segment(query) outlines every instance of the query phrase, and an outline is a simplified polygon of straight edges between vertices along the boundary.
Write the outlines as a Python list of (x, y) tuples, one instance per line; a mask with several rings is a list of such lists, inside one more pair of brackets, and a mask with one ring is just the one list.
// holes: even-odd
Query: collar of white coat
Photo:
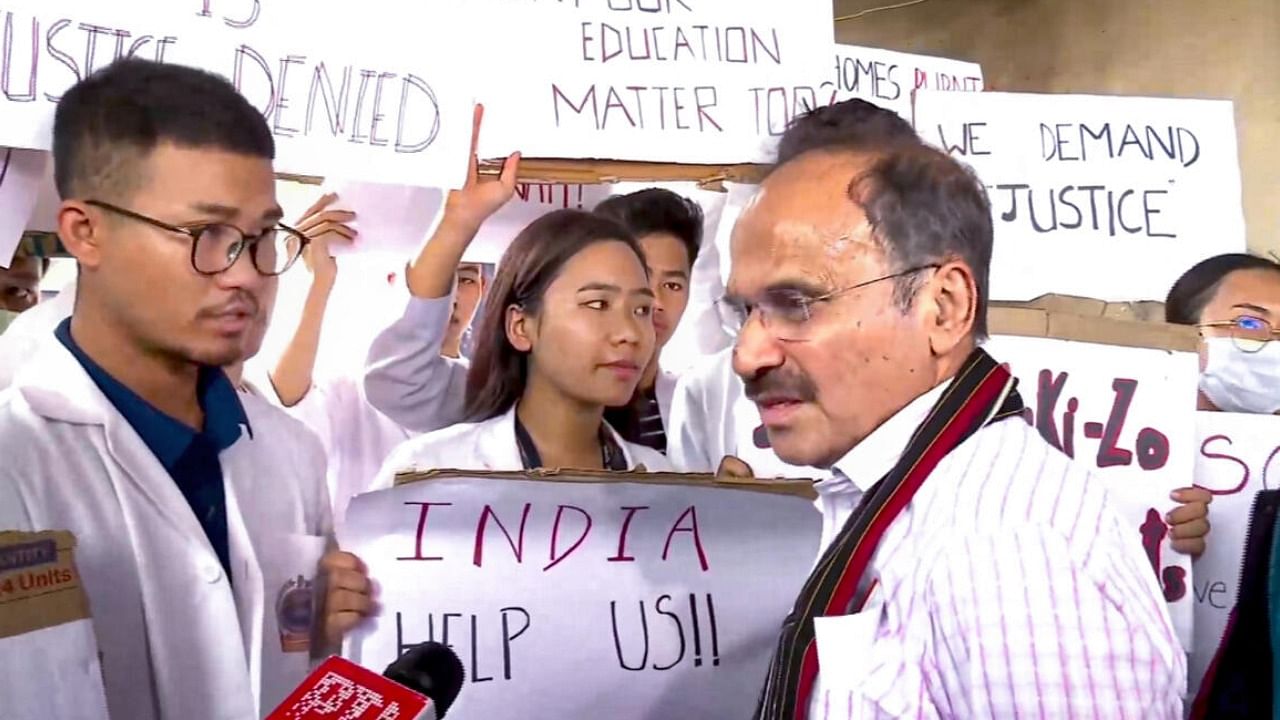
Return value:
[(36, 352), (15, 375), (13, 390), (21, 395), (36, 414), (52, 420), (77, 424), (105, 424), (112, 406), (75, 357), (61, 342), (51, 338), (51, 342), (41, 342)]
[[(483, 454), (486, 467), (502, 470), (507, 469), (518, 469), (523, 467), (515, 437), (515, 424), (516, 410), (514, 405), (508, 412), (483, 423), (477, 428), (476, 449)], [(628, 468), (633, 468), (638, 464), (644, 464), (649, 471), (665, 470), (665, 462), (659, 462), (660, 454), (653, 452), (651, 457), (636, 446), (626, 441), (606, 422), (605, 427), (617, 444), (622, 450), (626, 459)]]
[(816, 484), (815, 488), (820, 495), (834, 494), (856, 490), (862, 493), (869, 491), (897, 463), (915, 431), (924, 421), (946, 386), (946, 381), (918, 397), (884, 422), (833, 466), (837, 472), (830, 478)]

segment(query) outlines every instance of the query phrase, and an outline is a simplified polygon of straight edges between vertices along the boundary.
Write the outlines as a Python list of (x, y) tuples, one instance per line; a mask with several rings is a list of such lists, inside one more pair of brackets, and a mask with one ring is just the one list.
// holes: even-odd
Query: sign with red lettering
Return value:
[(790, 0), (782, 12), (775, 0), (555, 0), (482, 0), (479, 5), (504, 21), (484, 25), (485, 45), (499, 52), (489, 56), (491, 76), (480, 99), (489, 108), (481, 150), (491, 158), (519, 149), (534, 157), (600, 158), (691, 163), (769, 162), (777, 139), (795, 115), (813, 106), (810, 85), (828, 64), (833, 37), (831, 0)]
[[(276, 142), (276, 169), (283, 172), (317, 175), (336, 173), (352, 179), (458, 188), (469, 149), (472, 98), (471, 77), (457, 71), (457, 59), (468, 54), (462, 44), (470, 40), (470, 4), (462, 0), (435, 0), (428, 10), (392, 0), (371, 0), (329, 12), (319, 12), (309, 0), (136, 0), (126, 3), (103, 3), (90, 0), (20, 0), (5, 3), (0, 61), (4, 81), (0, 99), (0, 145), (48, 150), (55, 105), (70, 86), (116, 59), (130, 57), (196, 66), (227, 77), (264, 115)], [(352, 42), (353, 38), (377, 38), (376, 42)]]
[(1195, 458), (1195, 405), (1199, 370), (1196, 355), (1154, 349), (1122, 347), (1045, 338), (1001, 336), (990, 339), (986, 347), (998, 361), (1008, 363), (1019, 382), (1018, 390), (1027, 408), (1027, 419), (1049, 443), (1093, 470), (1106, 485), (1123, 518), (1132, 524), (1134, 542), (1141, 544), (1164, 595), (1184, 647), (1192, 647), (1191, 567), (1189, 558), (1171, 550), (1165, 515), (1176, 506), (1170, 495), (1176, 489), (1190, 486)]
[(912, 102), (914, 90), (932, 90), (973, 93), (983, 91), (984, 84), (981, 66), (975, 63), (923, 55), (849, 45), (836, 44), (834, 62), (827, 75), (829, 79), (821, 83), (815, 90), (815, 104), (826, 105), (854, 98), (862, 99), (895, 112), (910, 122), (914, 118)]
[(342, 658), (331, 657), (326, 660), (268, 716), (266, 720), (435, 720), (435, 714), (430, 710), (430, 700), (378, 674)]
[(410, 645), (431, 639), (453, 647), (466, 667), (466, 683), (451, 711), (460, 717), (549, 719), (599, 717), (605, 701), (610, 719), (631, 720), (658, 717), (709, 718), (747, 717), (753, 711), (780, 625), (817, 556), (821, 519), (807, 497), (696, 485), (613, 482), (556, 482), (491, 478), (426, 480), (356, 497), (349, 509), (341, 545), (361, 557), (378, 589), (379, 614), (349, 638), (345, 656), (367, 667), (384, 667)]
[(1254, 497), (1260, 491), (1280, 488), (1280, 417), (1201, 412), (1196, 414), (1198, 427), (1195, 484), (1210, 491), (1214, 495), (1210, 510), (1211, 530), (1204, 554), (1195, 562), (1194, 601), (1195, 639), (1189, 665), (1189, 679), (1193, 696), (1223, 636), (1229, 614), (1236, 601), (1245, 541)]
[(1230, 101), (994, 93), (967, 94), (921, 90), (915, 97), (915, 124), (920, 136), (972, 166), (989, 190), (995, 227), (995, 245), (991, 273), (991, 298), (1021, 302), (1050, 292), (1112, 301), (1163, 301), (1175, 280), (1197, 261), (1222, 253), (1245, 252), (1246, 240), (1233, 105)]

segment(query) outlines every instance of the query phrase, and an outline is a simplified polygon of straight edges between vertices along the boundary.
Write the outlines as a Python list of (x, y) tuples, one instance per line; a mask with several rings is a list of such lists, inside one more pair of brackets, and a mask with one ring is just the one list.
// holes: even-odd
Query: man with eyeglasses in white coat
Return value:
[[(0, 530), (69, 529), (78, 539), (76, 560), (92, 611), (110, 714), (131, 720), (245, 718), (262, 716), (305, 677), (313, 652), (313, 583), (332, 528), (320, 445), (299, 423), (250, 393), (240, 392), (221, 367), (236, 365), (260, 336), (279, 275), (291, 265), (307, 240), (280, 224), (273, 169), (274, 142), (262, 116), (221, 77), (177, 65), (123, 59), (72, 86), (57, 108), (54, 129), (55, 172), (60, 195), (59, 235), (80, 266), (75, 310), (0, 396)], [(4, 657), (0, 669), (7, 683), (39, 683), (58, 676), (32, 657)]]

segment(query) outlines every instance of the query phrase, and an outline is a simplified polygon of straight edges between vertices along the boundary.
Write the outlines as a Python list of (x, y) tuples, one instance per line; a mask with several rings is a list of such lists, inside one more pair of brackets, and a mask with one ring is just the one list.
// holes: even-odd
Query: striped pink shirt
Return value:
[[(982, 429), (943, 460), (883, 538), (872, 565), (878, 585), (861, 615), (818, 620), (819, 675), (809, 720), (859, 718), (1181, 718), (1187, 663), (1138, 535), (1122, 523), (1101, 483), (1047, 443), (1025, 423), (1013, 418)], [(832, 539), (863, 495), (890, 468), (940, 393), (941, 387), (912, 402), (836, 464), (835, 477), (818, 485), (826, 544)]]

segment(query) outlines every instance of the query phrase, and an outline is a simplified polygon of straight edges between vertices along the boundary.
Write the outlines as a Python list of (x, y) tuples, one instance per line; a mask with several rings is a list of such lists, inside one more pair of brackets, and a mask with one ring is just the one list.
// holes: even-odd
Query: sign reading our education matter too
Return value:
[(320, 5), (309, 0), (137, 0), (109, 3), (90, 0), (13, 0), (0, 6), (3, 41), (0, 45), (0, 145), (48, 150), (55, 105), (70, 86), (118, 58), (128, 57), (200, 67), (228, 78), (265, 115), (277, 145), (277, 171), (318, 175), (334, 174), (353, 179), (449, 187), (460, 187), (469, 144), (472, 97), (455, 67), (467, 38), (471, 4), (463, 0), (440, 0), (417, 4), (383, 0), (367, 0), (358, 6)]
[(1196, 262), (1216, 254), (1245, 251), (1246, 241), (1233, 104), (1227, 101), (1057, 95), (920, 91), (915, 100), (915, 125), (921, 136), (974, 168), (990, 193), (996, 235), (990, 289), (992, 299), (1023, 301), (1051, 292), (1110, 301), (1163, 300), (1175, 280)]
[(1194, 600), (1195, 614), (1195, 643), (1189, 663), (1190, 688), (1194, 694), (1224, 634), (1229, 614), (1237, 599), (1244, 548), (1254, 498), (1259, 491), (1280, 489), (1280, 418), (1273, 416), (1247, 415), (1201, 411), (1197, 416), (1198, 427), (1195, 484), (1214, 494), (1209, 517), (1212, 526), (1205, 552), (1195, 562)]
[(1134, 544), (1140, 546), (1168, 605), (1183, 647), (1192, 648), (1192, 586), (1190, 558), (1172, 551), (1165, 515), (1177, 506), (1169, 495), (1176, 489), (1190, 486), (1195, 460), (1195, 407), (1198, 372), (1197, 357), (1191, 353), (1114, 346), (1045, 338), (997, 336), (984, 346), (1000, 361), (1008, 364), (1019, 382), (1018, 391), (1028, 409), (1027, 418), (1045, 440), (1090, 469), (1106, 485), (1124, 521), (1130, 524)]
[(531, 480), (491, 477), (426, 479), (358, 497), (350, 505), (341, 545), (361, 557), (379, 588), (380, 613), (348, 640), (345, 656), (369, 668), (383, 668), (410, 645), (430, 640), (452, 646), (466, 667), (466, 681), (450, 716), (521, 720), (600, 717), (628, 720), (667, 717), (714, 719), (751, 716), (779, 630), (818, 552), (820, 517), (807, 496), (693, 484), (686, 479), (663, 485), (653, 482)]
[(769, 162), (773, 144), (792, 117), (812, 106), (811, 92), (795, 93), (796, 88), (807, 88), (828, 63), (833, 35), (831, 0), (669, 0), (479, 0), (476, 5), (503, 20), (484, 26), (485, 52), (471, 53), (469, 62), (487, 67), (491, 76), (479, 98), (489, 109), (480, 148), (485, 156), (496, 157), (518, 149), (532, 157), (564, 157), (696, 163)]

